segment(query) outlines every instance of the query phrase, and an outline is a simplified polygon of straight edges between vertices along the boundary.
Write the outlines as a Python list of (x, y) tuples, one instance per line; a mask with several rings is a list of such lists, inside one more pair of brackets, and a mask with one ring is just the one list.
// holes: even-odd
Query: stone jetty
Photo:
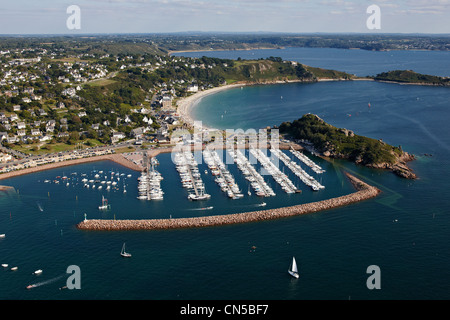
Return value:
[(350, 194), (338, 197), (320, 201), (281, 208), (256, 211), (224, 215), (198, 217), (169, 219), (116, 220), (105, 220), (99, 219), (91, 220), (87, 219), (81, 222), (77, 226), (78, 229), (87, 230), (112, 231), (125, 230), (153, 230), (206, 227), (245, 223), (263, 221), (289, 217), (331, 209), (347, 205), (368, 199), (377, 196), (381, 191), (374, 187), (347, 173), (346, 174), (357, 191)]

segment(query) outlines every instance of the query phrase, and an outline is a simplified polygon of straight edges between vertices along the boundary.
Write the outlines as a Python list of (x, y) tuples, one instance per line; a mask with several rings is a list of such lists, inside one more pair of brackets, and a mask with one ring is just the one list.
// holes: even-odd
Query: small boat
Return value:
[(5, 234), (0, 234), (0, 238), (5, 238)]
[(262, 203), (257, 206), (266, 206), (266, 204), (267, 203), (263, 202)]
[(102, 205), (98, 207), (100, 211), (101, 210), (106, 210), (110, 209), (110, 205), (108, 204), (108, 200), (106, 199), (102, 196)]
[(27, 289), (31, 289), (35, 287), (35, 285), (29, 285), (25, 288)]
[(125, 243), (124, 243), (122, 248), (121, 253), (120, 251), (121, 256), (126, 257), (131, 257), (131, 254), (125, 251)]
[(40, 269), (39, 269), (35, 271), (34, 270), (33, 274), (38, 275), (42, 273), (44, 271)]
[(298, 278), (299, 276), (298, 270), (296, 262), (295, 257), (293, 257), (292, 262), (288, 271), (289, 274), (295, 278)]
[(16, 266), (14, 267), (13, 268), (12, 266), (11, 271), (15, 271), (19, 268)]
[(8, 266), (8, 264), (2, 264), (1, 266), (5, 268), (9, 267)]

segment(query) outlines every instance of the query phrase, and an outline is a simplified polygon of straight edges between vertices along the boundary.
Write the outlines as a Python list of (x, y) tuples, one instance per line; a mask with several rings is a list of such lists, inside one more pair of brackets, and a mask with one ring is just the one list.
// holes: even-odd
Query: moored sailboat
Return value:
[(102, 204), (103, 205), (99, 206), (99, 210), (106, 210), (110, 209), (110, 205), (108, 204), (108, 200), (106, 199), (102, 196)]

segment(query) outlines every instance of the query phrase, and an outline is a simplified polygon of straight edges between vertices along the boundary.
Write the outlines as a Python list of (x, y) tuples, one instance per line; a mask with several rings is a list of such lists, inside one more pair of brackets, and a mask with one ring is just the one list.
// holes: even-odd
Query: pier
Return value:
[(299, 215), (317, 212), (345, 206), (375, 197), (382, 191), (347, 173), (346, 174), (350, 181), (357, 191), (347, 195), (320, 201), (281, 208), (224, 215), (186, 218), (168, 219), (119, 220), (90, 220), (86, 219), (78, 224), (77, 228), (83, 230), (115, 231), (124, 230), (154, 230), (207, 227), (254, 222), (271, 220), (291, 217)]
[[(250, 149), (250, 153), (261, 163), (264, 168), (282, 188), (286, 193), (294, 193), (297, 191), (297, 187), (293, 183), (285, 174), (281, 172), (277, 166), (271, 162), (270, 158), (263, 153), (260, 149), (254, 149)], [(278, 150), (277, 148), (272, 150)]]
[(227, 169), (224, 163), (220, 158), (216, 150), (211, 150), (207, 149), (203, 150), (203, 155), (205, 162), (210, 170), (212, 175), (215, 176), (215, 182), (218, 184), (222, 191), (226, 193), (229, 198), (234, 199), (239, 199), (243, 197), (243, 195), (231, 173)]
[(255, 192), (257, 196), (266, 197), (275, 196), (275, 193), (271, 187), (265, 182), (263, 178), (256, 170), (242, 152), (238, 149), (231, 149), (231, 148), (227, 150), (232, 156), (239, 169), (250, 183), (251, 186)]
[(314, 190), (316, 191), (325, 188), (324, 186), (317, 181), (311, 176), (303, 170), (303, 168), (290, 158), (284, 153), (281, 150), (277, 149), (271, 149), (273, 154), (279, 158), (285, 165), (289, 167), (292, 172), (306, 185), (310, 187)]
[(157, 165), (157, 160), (154, 158), (148, 159), (148, 155), (144, 155), (144, 161), (146, 165), (146, 171), (142, 171), (141, 176), (137, 179), (139, 180), (138, 187), (138, 199), (143, 200), (162, 200), (164, 192), (162, 190), (161, 185), (162, 175), (155, 169), (155, 165)]
[(194, 194), (190, 193), (188, 196), (188, 200), (205, 200), (210, 198), (210, 195), (205, 193), (205, 187), (200, 174), (197, 163), (191, 151), (176, 152), (174, 161), (176, 165), (176, 168), (179, 173), (183, 187), (194, 191)]
[(293, 149), (292, 147), (290, 150), (292, 154), (298, 158), (301, 161), (312, 169), (315, 173), (320, 174), (325, 172), (325, 170), (323, 169), (318, 165), (306, 156), (303, 153)]

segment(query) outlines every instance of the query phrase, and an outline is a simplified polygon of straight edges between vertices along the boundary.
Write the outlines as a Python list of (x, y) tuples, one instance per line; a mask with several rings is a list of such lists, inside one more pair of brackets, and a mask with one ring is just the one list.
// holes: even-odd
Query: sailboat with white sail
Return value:
[(297, 265), (295, 258), (293, 256), (291, 264), (289, 268), (288, 273), (295, 278), (298, 278), (299, 276)]
[(120, 253), (121, 256), (126, 257), (131, 257), (131, 254), (125, 251), (125, 242), (122, 247), (122, 249)]

